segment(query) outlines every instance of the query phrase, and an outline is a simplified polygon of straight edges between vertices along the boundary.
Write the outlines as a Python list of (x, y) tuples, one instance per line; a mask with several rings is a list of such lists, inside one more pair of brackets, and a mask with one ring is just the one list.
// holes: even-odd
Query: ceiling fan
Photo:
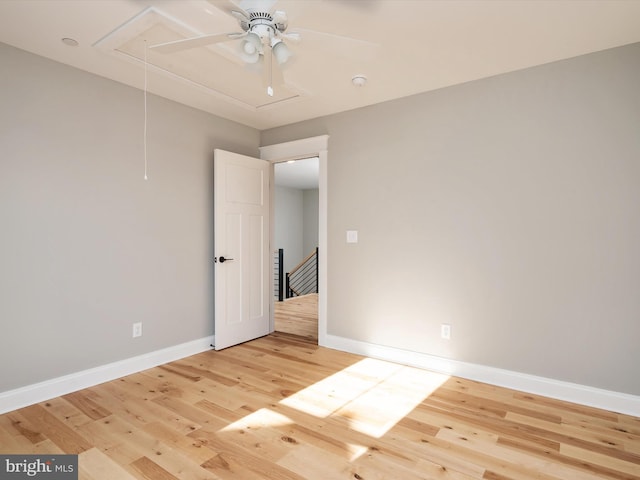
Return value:
[[(273, 9), (274, 0), (258, 0), (244, 1), (248, 6), (243, 8), (229, 0), (209, 0), (207, 1), (237, 20), (242, 31), (217, 34), (210, 34), (152, 45), (149, 48), (162, 53), (172, 53), (188, 49), (232, 41), (241, 41), (238, 55), (247, 64), (255, 64), (262, 61), (263, 82), (269, 96), (273, 96), (274, 92), (273, 87), (284, 84), (284, 79), (280, 68), (286, 63), (293, 54), (286, 42), (297, 43), (302, 39), (300, 33), (287, 32), (288, 20), (286, 12)], [(370, 43), (363, 41), (328, 33), (305, 30), (305, 33), (319, 34), (333, 37), (342, 40), (363, 43)]]

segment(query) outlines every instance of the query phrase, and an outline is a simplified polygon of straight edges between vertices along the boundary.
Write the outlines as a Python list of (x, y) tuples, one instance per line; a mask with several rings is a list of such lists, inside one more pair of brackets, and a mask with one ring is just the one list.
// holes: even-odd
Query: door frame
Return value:
[[(270, 249), (272, 253), (274, 246), (274, 164), (284, 161), (307, 158), (317, 156), (319, 160), (318, 206), (319, 210), (318, 241), (319, 252), (318, 267), (318, 344), (326, 347), (327, 329), (327, 285), (328, 246), (327, 223), (327, 216), (328, 198), (327, 194), (328, 178), (327, 174), (328, 152), (328, 134), (314, 137), (260, 147), (260, 158), (270, 162), (270, 189), (271, 201), (270, 224)], [(274, 332), (274, 299), (271, 293), (270, 324), (270, 331)], [(273, 276), (270, 277), (273, 284)]]

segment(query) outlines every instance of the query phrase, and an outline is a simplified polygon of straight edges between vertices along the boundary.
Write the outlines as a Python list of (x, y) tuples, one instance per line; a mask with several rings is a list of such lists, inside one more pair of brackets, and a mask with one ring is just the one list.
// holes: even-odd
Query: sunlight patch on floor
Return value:
[(219, 430), (221, 432), (231, 432), (249, 429), (258, 430), (256, 429), (263, 428), (278, 427), (295, 424), (295, 422), (286, 416), (266, 408), (262, 408), (250, 414), (249, 414)]
[(402, 368), (402, 366), (378, 360), (367, 358), (307, 387), (284, 399), (279, 403), (320, 418), (326, 418), (347, 404)]
[(356, 460), (368, 451), (368, 447), (359, 444), (347, 443), (346, 445), (349, 455), (349, 461), (352, 462)]
[[(319, 419), (345, 424), (353, 431), (363, 434), (372, 439), (379, 439), (389, 432), (393, 427), (450, 378), (450, 376), (379, 360), (366, 358), (281, 400), (280, 404)], [(236, 432), (244, 430), (258, 430), (264, 428), (279, 428), (297, 424), (291, 418), (268, 408), (262, 408), (222, 428), (219, 432)], [(369, 447), (361, 444), (344, 442), (345, 452), (350, 461), (354, 461), (366, 453)]]
[(350, 428), (375, 438), (380, 438), (444, 383), (448, 380), (449, 376), (409, 367), (402, 367), (401, 369), (370, 388), (335, 412), (334, 416), (347, 419), (350, 423)]
[(346, 419), (352, 429), (375, 438), (381, 437), (425, 399), (450, 378), (449, 376), (411, 367), (404, 366), (388, 362), (367, 358), (324, 379), (284, 399), (279, 403), (309, 414), (323, 418), (331, 417)]

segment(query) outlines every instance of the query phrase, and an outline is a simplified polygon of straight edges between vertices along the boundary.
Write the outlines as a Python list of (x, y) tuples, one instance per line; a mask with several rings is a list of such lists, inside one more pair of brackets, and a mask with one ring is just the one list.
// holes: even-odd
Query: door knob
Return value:
[(220, 256), (222, 257), (219, 257), (219, 262), (221, 263), (225, 263), (223, 262), (234, 260), (231, 258), (225, 258), (224, 256)]

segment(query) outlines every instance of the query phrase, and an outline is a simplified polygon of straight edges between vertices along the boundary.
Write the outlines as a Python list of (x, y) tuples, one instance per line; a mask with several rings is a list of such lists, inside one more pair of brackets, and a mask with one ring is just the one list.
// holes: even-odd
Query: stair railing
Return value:
[(285, 290), (287, 298), (304, 295), (312, 293), (318, 293), (318, 247), (290, 271), (286, 275), (286, 286)]
[(283, 301), (285, 293), (284, 286), (285, 279), (284, 270), (284, 249), (279, 249), (274, 252), (274, 295), (278, 301)]

